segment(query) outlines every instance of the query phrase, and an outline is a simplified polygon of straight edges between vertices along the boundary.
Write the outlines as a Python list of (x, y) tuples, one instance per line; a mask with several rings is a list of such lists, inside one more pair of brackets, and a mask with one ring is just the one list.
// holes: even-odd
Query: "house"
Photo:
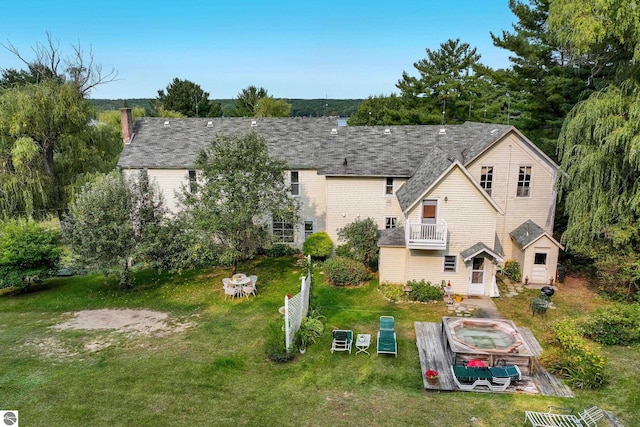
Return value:
[(552, 236), (556, 195), (554, 185), (559, 167), (513, 126), (475, 123), (437, 126), (380, 126), (350, 127), (335, 118), (193, 118), (183, 119), (141, 118), (132, 124), (129, 109), (122, 109), (125, 145), (118, 165), (125, 175), (143, 169), (158, 183), (171, 210), (179, 209), (175, 195), (182, 187), (189, 188), (199, 180), (194, 164), (198, 152), (217, 135), (255, 131), (267, 140), (269, 154), (287, 161), (286, 178), (291, 189), (291, 197), (299, 197), (302, 208), (300, 225), (273, 221), (272, 232), (279, 241), (300, 247), (305, 238), (316, 231), (326, 231), (338, 245), (338, 230), (358, 219), (373, 218), (380, 229), (380, 280), (399, 283), (424, 279), (433, 283), (450, 282), (456, 293), (490, 295), (495, 292), (495, 275), (498, 265), (509, 259), (516, 259), (530, 283), (549, 283), (555, 279), (558, 251), (563, 248)]

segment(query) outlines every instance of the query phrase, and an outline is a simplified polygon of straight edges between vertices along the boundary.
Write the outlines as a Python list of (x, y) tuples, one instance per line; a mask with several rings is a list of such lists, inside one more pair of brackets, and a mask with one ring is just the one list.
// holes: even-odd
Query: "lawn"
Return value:
[[(444, 304), (392, 304), (381, 297), (375, 280), (361, 287), (340, 289), (327, 286), (318, 270), (314, 292), (328, 329), (341, 328), (376, 334), (379, 315), (395, 315), (399, 342), (398, 357), (342, 353), (330, 354), (331, 337), (327, 330), (318, 342), (288, 364), (274, 364), (267, 359), (265, 345), (270, 323), (281, 319), (278, 310), (285, 294), (298, 291), (301, 270), (292, 258), (259, 259), (241, 266), (239, 271), (259, 275), (257, 299), (225, 301), (220, 280), (230, 274), (228, 269), (208, 269), (174, 275), (143, 271), (136, 273), (136, 288), (131, 291), (118, 291), (116, 282), (98, 275), (49, 280), (29, 295), (0, 295), (0, 410), (18, 409), (23, 426), (162, 426), (166, 425), (325, 426), (341, 425), (522, 426), (524, 409), (543, 410), (549, 405), (574, 407), (579, 410), (594, 403), (615, 412), (626, 426), (638, 419), (640, 404), (637, 392), (638, 364), (638, 348), (605, 348), (612, 382), (602, 390), (586, 392), (576, 391), (575, 399), (553, 398), (520, 394), (466, 393), (424, 393), (413, 327), (413, 321), (438, 321), (446, 313)], [(164, 336), (128, 336), (104, 330), (96, 331), (61, 330), (49, 328), (69, 318), (71, 312), (103, 308), (137, 308), (167, 312), (175, 323), (193, 322), (194, 327)], [(527, 314), (528, 293), (509, 299), (498, 300), (499, 310), (541, 336), (543, 323), (587, 309), (579, 305), (588, 290), (576, 288), (576, 299), (561, 287), (555, 297), (559, 307), (543, 319)], [(86, 350), (87, 342), (108, 343), (98, 351)], [(588, 307), (607, 302), (590, 299)]]

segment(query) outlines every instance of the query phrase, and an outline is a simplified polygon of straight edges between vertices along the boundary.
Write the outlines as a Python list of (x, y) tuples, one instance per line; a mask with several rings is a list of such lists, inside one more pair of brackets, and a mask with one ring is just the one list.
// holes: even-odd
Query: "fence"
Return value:
[(299, 330), (302, 320), (308, 313), (310, 294), (311, 274), (311, 257), (307, 256), (307, 267), (308, 265), (307, 275), (301, 278), (301, 291), (297, 294), (289, 298), (285, 295), (284, 302), (285, 311), (284, 315), (285, 327), (285, 343), (287, 350), (290, 350), (293, 343), (296, 332)]

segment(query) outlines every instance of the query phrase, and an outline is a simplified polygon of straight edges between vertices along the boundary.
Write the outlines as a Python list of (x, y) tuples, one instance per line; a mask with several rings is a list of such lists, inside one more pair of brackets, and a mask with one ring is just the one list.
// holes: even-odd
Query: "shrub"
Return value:
[(419, 301), (423, 302), (434, 301), (438, 301), (443, 299), (444, 293), (440, 286), (435, 286), (428, 282), (423, 281), (425, 280), (417, 281), (413, 280), (406, 283), (412, 289), (409, 293), (409, 299), (413, 301)]
[(403, 285), (395, 283), (384, 282), (380, 284), (380, 290), (384, 296), (392, 302), (405, 301), (407, 300), (407, 296), (403, 289)]
[(331, 239), (327, 233), (323, 231), (314, 233), (307, 238), (303, 244), (303, 253), (306, 255), (310, 255), (315, 258), (325, 259), (332, 255), (333, 247), (333, 243)]
[(295, 255), (298, 251), (297, 249), (289, 245), (281, 243), (276, 243), (269, 248), (264, 251), (268, 257), (277, 257), (290, 256)]
[(549, 371), (565, 378), (571, 386), (582, 389), (594, 389), (603, 385), (605, 381), (604, 371), (605, 365), (605, 359), (585, 339), (580, 336), (580, 330), (576, 322), (569, 320), (555, 322), (552, 326), (553, 340), (555, 347), (546, 351), (542, 358)]
[(367, 279), (367, 272), (364, 266), (360, 263), (349, 258), (339, 257), (335, 257), (328, 260), (324, 263), (324, 271), (329, 281), (336, 286), (352, 285), (356, 285)]
[(522, 278), (521, 275), (520, 264), (515, 260), (511, 259), (506, 261), (503, 270), (503, 274), (511, 280), (515, 282), (520, 282)]
[(598, 309), (589, 315), (587, 319), (581, 323), (583, 335), (599, 343), (607, 345), (629, 345), (640, 342), (640, 304), (626, 304), (618, 303), (607, 309)]
[(0, 224), (0, 287), (14, 287), (26, 291), (31, 283), (39, 277), (48, 275), (50, 271), (56, 269), (63, 251), (59, 246), (59, 232), (48, 228), (32, 220), (12, 220)]

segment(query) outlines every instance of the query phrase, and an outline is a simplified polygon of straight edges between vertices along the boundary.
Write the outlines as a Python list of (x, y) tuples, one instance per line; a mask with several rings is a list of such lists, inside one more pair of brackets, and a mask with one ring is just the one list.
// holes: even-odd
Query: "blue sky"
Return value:
[[(508, 52), (494, 47), (489, 33), (500, 34), (502, 30), (511, 30), (515, 18), (508, 7), (508, 0), (456, 0), (452, 1), (416, 0), (283, 1), (215, 0), (82, 2), (67, 0), (20, 0), (3, 4), (0, 19), (0, 43), (12, 42), (26, 58), (33, 58), (31, 47), (46, 42), (47, 30), (63, 51), (71, 53), (71, 46), (79, 43), (85, 51), (92, 50), (96, 62), (106, 70), (116, 68), (120, 80), (99, 87), (90, 94), (94, 98), (153, 98), (176, 77), (197, 83), (214, 98), (232, 98), (249, 85), (264, 87), (275, 98), (359, 98), (396, 92), (395, 84), (405, 70), (414, 75), (413, 63), (426, 57), (425, 48), (435, 50), (446, 40), (459, 38), (477, 48), (482, 57), (481, 62), (494, 68), (509, 67)], [(5, 49), (0, 47), (0, 68), (23, 68), (21, 63)]]

